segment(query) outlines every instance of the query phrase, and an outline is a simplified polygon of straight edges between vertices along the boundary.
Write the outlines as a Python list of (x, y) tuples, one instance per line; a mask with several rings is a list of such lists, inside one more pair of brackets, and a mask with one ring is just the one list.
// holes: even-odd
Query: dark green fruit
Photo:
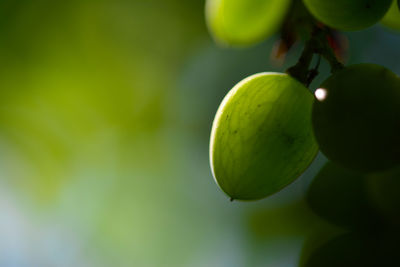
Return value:
[(206, 0), (206, 19), (208, 27), (215, 40), (221, 43), (236, 46), (245, 46), (253, 44), (263, 40), (278, 31), (290, 6), (290, 0)]
[(304, 0), (305, 4), (311, 13), (319, 20), (329, 26), (341, 30), (348, 31), (359, 30), (371, 26), (381, 20), (390, 7), (392, 0)]
[(221, 189), (233, 199), (251, 200), (263, 198), (280, 190), (300, 176), (313, 160), (318, 149), (312, 133), (311, 120), (311, 112), (313, 96), (302, 84), (286, 74), (272, 73), (262, 73), (248, 77), (236, 85), (225, 97), (218, 110), (213, 123), (210, 144), (210, 162), (214, 177)]
[(360, 64), (345, 68), (335, 73), (324, 82), (316, 92), (316, 100), (313, 105), (312, 120), (314, 133), (321, 151), (332, 161), (348, 168), (366, 172), (385, 170), (400, 164), (400, 78), (389, 70), (381, 66), (372, 64)]
[(389, 223), (394, 224), (400, 225), (400, 192), (399, 194), (400, 186), (400, 167), (385, 172), (370, 174), (368, 178), (368, 187), (371, 201), (375, 208), (387, 219)]
[(389, 10), (384, 17), (381, 22), (386, 26), (395, 30), (396, 30), (400, 31), (400, 2), (394, 0)]
[(398, 266), (398, 239), (397, 241), (398, 235), (394, 238), (389, 235), (377, 231), (373, 232), (357, 233), (355, 232), (343, 234), (332, 239), (316, 249), (309, 257), (306, 262), (300, 266), (305, 267), (382, 267)]
[(307, 202), (312, 210), (318, 215), (331, 223), (351, 229), (366, 227), (373, 225), (378, 218), (376, 213), (370, 204), (367, 192), (366, 177), (362, 174), (352, 171), (347, 170), (330, 162), (328, 162), (321, 170), (314, 179), (309, 188), (306, 197)]
[(320, 267), (324, 266), (329, 267), (339, 267), (346, 266), (344, 267), (357, 266), (368, 266), (368, 262), (367, 257), (369, 255), (364, 255), (365, 249), (363, 245), (364, 241), (357, 236), (353, 234), (344, 234), (329, 241), (324, 244), (320, 247), (315, 250), (303, 266), (306, 267)]

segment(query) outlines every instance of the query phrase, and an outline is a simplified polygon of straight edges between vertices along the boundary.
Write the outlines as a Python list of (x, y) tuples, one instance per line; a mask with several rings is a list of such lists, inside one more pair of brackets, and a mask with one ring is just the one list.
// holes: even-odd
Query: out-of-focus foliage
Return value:
[[(79, 157), (84, 156), (93, 161), (92, 155), (105, 160), (110, 156), (97, 142), (118, 142), (110, 145), (115, 149), (124, 149), (130, 143), (156, 135), (165, 124), (167, 93), (173, 78), (177, 72), (188, 45), (183, 39), (193, 42), (196, 32), (201, 32), (200, 23), (193, 18), (189, 20), (187, 14), (195, 6), (151, 1), (144, 3), (128, 1), (71, 1), (63, 3), (54, 3), (50, 1), (20, 2), (9, 1), (3, 3), (0, 11), (4, 13), (1, 33), (4, 39), (0, 53), (2, 60), (0, 76), (2, 80), (0, 120), (1, 134), (10, 142), (8, 147), (21, 162), (29, 162), (25, 168), (16, 167), (28, 177), (35, 175), (47, 185), (42, 185), (35, 179), (13, 179), (14, 182), (37, 188), (37, 197), (43, 198), (56, 193), (56, 189), (74, 167), (85, 163)], [(144, 161), (151, 148), (142, 148), (141, 157)], [(150, 156), (155, 164), (159, 164), (160, 152)], [(153, 42), (156, 35), (159, 42)], [(154, 21), (150, 16), (159, 18)]]

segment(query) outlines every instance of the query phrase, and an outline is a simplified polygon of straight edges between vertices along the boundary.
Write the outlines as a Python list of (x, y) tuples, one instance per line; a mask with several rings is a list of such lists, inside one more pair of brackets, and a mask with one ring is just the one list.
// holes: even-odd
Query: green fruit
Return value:
[(216, 181), (222, 190), (234, 199), (251, 200), (263, 198), (280, 190), (296, 179), (307, 168), (314, 158), (318, 149), (312, 133), (311, 122), (312, 94), (298, 81), (286, 74), (272, 73), (262, 73), (248, 77), (236, 85), (225, 97), (218, 110), (213, 123), (210, 144), (210, 161), (213, 174)]
[(392, 4), (389, 10), (384, 17), (381, 22), (386, 26), (395, 30), (400, 30), (400, 4), (399, 2), (395, 0)]
[(351, 232), (335, 237), (318, 248), (313, 252), (302, 267), (366, 267), (389, 266), (395, 266), (394, 262), (398, 261), (392, 251), (397, 251), (396, 246), (397, 244), (392, 241), (392, 238), (386, 238), (386, 236), (375, 233), (361, 233)]
[(378, 218), (376, 213), (369, 202), (366, 183), (366, 177), (359, 173), (345, 169), (330, 162), (328, 162), (317, 175), (312, 182), (307, 192), (306, 200), (312, 210), (318, 215), (331, 223), (348, 228), (354, 228), (359, 229), (368, 226), (373, 225)]
[(230, 45), (239, 46), (244, 46), (253, 44), (259, 42), (275, 33), (281, 25), (290, 6), (290, 0), (207, 0), (206, 5), (206, 19), (208, 27), (213, 36), (218, 42)]
[(363, 246), (364, 241), (356, 235), (352, 234), (344, 234), (330, 240), (315, 250), (310, 256), (306, 262), (302, 267), (318, 267), (325, 266), (330, 267), (349, 266), (369, 266), (364, 264), (368, 263)]
[(333, 28), (346, 31), (360, 30), (371, 26), (381, 20), (390, 7), (392, 0), (304, 0), (305, 4), (311, 13), (319, 20), (325, 24)]
[(361, 64), (348, 67), (336, 72), (323, 83), (320, 88), (316, 90), (316, 100), (313, 105), (312, 120), (314, 133), (321, 151), (332, 161), (348, 168), (366, 172), (380, 171), (394, 167), (400, 163), (400, 78), (389, 70), (381, 66), (372, 64)]
[(399, 192), (400, 186), (400, 167), (384, 172), (380, 173), (376, 173), (369, 175), (368, 184), (368, 191), (370, 195), (371, 202), (374, 206), (390, 223), (400, 225), (400, 196)]

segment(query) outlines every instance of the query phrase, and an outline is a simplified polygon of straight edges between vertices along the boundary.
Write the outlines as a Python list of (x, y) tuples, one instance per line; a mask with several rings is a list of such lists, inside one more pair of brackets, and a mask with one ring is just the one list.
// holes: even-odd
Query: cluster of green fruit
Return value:
[(345, 31), (360, 30), (368, 27), (380, 21), (385, 25), (395, 30), (400, 30), (400, 11), (397, 5), (400, 5), (400, 0), (288, 0), (206, 0), (206, 20), (211, 33), (216, 41), (219, 43), (236, 46), (244, 46), (253, 44), (269, 37), (279, 30), (285, 19), (289, 11), (293, 1), (303, 1), (307, 8), (315, 18), (332, 28)]
[(400, 183), (400, 167), (384, 172), (368, 174), (348, 170), (329, 161), (313, 180), (306, 194), (306, 202), (313, 212), (336, 228), (323, 227), (315, 231), (307, 240), (303, 248), (300, 265), (305, 267), (334, 266), (398, 266), (398, 241), (400, 237), (398, 230), (400, 223), (400, 197), (398, 190)]
[[(251, 76), (238, 83), (226, 96), (218, 109), (212, 128), (210, 147), (210, 161), (213, 175), (220, 188), (233, 199), (248, 200), (261, 199), (279, 191), (299, 177), (310, 166), (319, 149), (331, 161), (344, 168), (365, 175), (388, 171), (400, 165), (400, 77), (384, 67), (372, 64), (360, 64), (343, 67), (336, 59), (327, 41), (326, 29), (349, 31), (364, 29), (380, 21), (386, 25), (400, 30), (400, 0), (303, 0), (304, 5), (310, 14), (305, 24), (308, 42), (311, 44), (300, 59), (296, 67), (288, 70), (288, 74), (278, 73), (262, 73)], [(218, 42), (236, 46), (250, 45), (260, 41), (279, 30), (297, 10), (289, 7), (297, 6), (299, 1), (283, 0), (207, 0), (206, 16), (210, 31)], [(323, 82), (313, 94), (308, 90), (309, 78), (316, 71), (308, 69), (313, 54), (318, 54), (328, 60), (332, 67), (332, 75)], [(316, 30), (324, 34), (314, 34)]]

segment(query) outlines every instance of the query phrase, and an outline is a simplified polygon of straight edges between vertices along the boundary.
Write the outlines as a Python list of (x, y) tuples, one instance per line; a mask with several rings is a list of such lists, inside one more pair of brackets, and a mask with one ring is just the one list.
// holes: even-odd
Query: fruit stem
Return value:
[(307, 87), (309, 87), (309, 86), (313, 80), (319, 73), (318, 69), (320, 65), (321, 59), (321, 55), (318, 55), (317, 63), (315, 67), (309, 71), (307, 79)]
[(317, 49), (316, 48), (316, 53), (320, 54), (330, 65), (331, 69), (331, 73), (333, 73), (343, 68), (344, 67), (342, 63), (338, 61), (338, 60), (333, 50), (328, 41), (328, 36), (329, 32), (327, 33), (325, 29), (320, 29), (320, 30), (317, 37), (319, 42)]
[(304, 49), (297, 63), (293, 66), (288, 69), (287, 69), (286, 73), (293, 77), (299, 81), (304, 84), (308, 84), (308, 79), (309, 67), (311, 63), (313, 56), (314, 52), (313, 39), (311, 38), (305, 45)]
[(338, 61), (332, 49), (329, 44), (327, 37), (328, 35), (327, 31), (323, 28), (315, 26), (310, 38), (306, 43), (303, 51), (297, 63), (293, 66), (286, 70), (286, 74), (287, 73), (308, 87), (312, 81), (318, 74), (318, 69), (319, 63), (316, 68), (310, 70), (310, 65), (314, 54), (317, 54), (323, 57), (329, 63), (331, 68), (331, 72), (333, 73), (343, 68), (343, 64)]

